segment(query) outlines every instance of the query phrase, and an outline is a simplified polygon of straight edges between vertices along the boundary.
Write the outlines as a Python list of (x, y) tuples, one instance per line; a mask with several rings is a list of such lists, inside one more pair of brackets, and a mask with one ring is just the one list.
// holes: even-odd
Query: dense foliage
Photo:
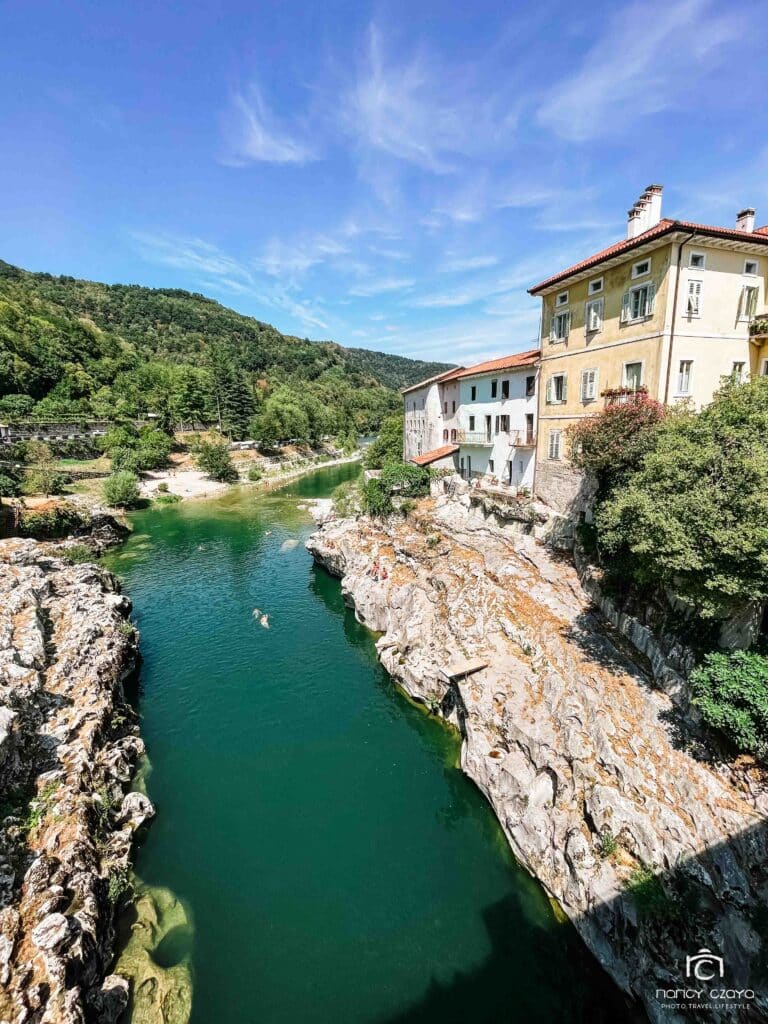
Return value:
[(372, 432), (401, 401), (391, 387), (416, 381), (442, 371), (446, 364), (426, 363), (283, 335), (272, 326), (234, 312), (201, 295), (174, 289), (151, 289), (130, 285), (111, 285), (22, 271), (0, 261), (0, 414), (1, 418), (83, 416), (103, 418), (137, 418), (153, 412), (162, 430), (198, 421), (215, 422), (236, 439), (256, 429), (269, 442), (329, 433)]
[(238, 478), (238, 474), (233, 464), (226, 444), (217, 442), (203, 442), (199, 448), (196, 460), (199, 469), (206, 473), (213, 480), (225, 482), (235, 482)]
[(640, 398), (633, 401), (609, 406), (596, 415), (585, 418), (570, 426), (567, 430), (571, 460), (577, 467), (596, 476), (603, 490), (606, 486), (615, 486), (629, 471), (638, 467), (644, 455), (653, 445), (653, 427), (663, 419), (666, 410), (661, 403), (647, 398)]
[(373, 516), (387, 515), (396, 509), (395, 498), (400, 501), (425, 495), (429, 492), (430, 470), (411, 463), (401, 463), (390, 462), (384, 466), (379, 477), (367, 480), (362, 487), (362, 507), (365, 512)]
[(129, 470), (122, 469), (112, 473), (102, 482), (102, 493), (105, 501), (110, 506), (126, 508), (135, 506), (139, 501), (140, 496), (137, 475)]
[(684, 412), (669, 416), (653, 428), (649, 448), (638, 465), (598, 506), (595, 519), (599, 545), (604, 556), (639, 584), (665, 588), (702, 617), (723, 616), (747, 603), (764, 601), (768, 595), (768, 377), (757, 377), (743, 384), (729, 378), (701, 413)]
[(401, 462), (403, 453), (404, 415), (400, 412), (387, 417), (382, 423), (379, 435), (375, 441), (370, 444), (365, 453), (364, 462), (365, 467), (369, 469), (381, 469), (387, 462)]
[(144, 471), (160, 469), (166, 464), (173, 445), (171, 437), (163, 431), (148, 426), (138, 431), (132, 426), (121, 425), (111, 428), (100, 440), (100, 447), (111, 459), (113, 470), (125, 470), (137, 474)]
[(698, 707), (707, 723), (720, 732), (739, 751), (753, 754), (763, 759), (768, 755), (768, 659), (754, 652), (736, 651), (730, 654), (712, 653), (705, 656), (703, 664), (692, 673), (690, 679), (693, 695), (693, 704)]

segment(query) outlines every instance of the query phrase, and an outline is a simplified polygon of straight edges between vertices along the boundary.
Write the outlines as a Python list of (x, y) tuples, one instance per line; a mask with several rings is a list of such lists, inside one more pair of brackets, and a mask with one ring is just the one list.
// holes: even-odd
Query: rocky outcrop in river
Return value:
[[(552, 554), (528, 536), (510, 536), (466, 499), (425, 499), (414, 514), (379, 524), (366, 519), (327, 522), (307, 543), (317, 562), (342, 579), (343, 592), (360, 620), (382, 635), (376, 644), (382, 663), (407, 692), (456, 724), (463, 736), (462, 767), (491, 802), (516, 856), (564, 909), (598, 959), (627, 994), (642, 1001), (652, 1021), (724, 1021), (768, 1019), (768, 984), (764, 975), (768, 870), (765, 790), (702, 758), (671, 698), (656, 686), (637, 655), (590, 604), (569, 559)], [(697, 979), (686, 959), (704, 948), (723, 959), (723, 976), (708, 963)]]
[(125, 700), (123, 685), (138, 663), (137, 634), (128, 620), (130, 604), (111, 575), (92, 564), (72, 565), (32, 540), (0, 541), (0, 901), (0, 1022), (19, 1024), (78, 1024), (115, 1022), (127, 1003), (127, 982), (110, 972), (113, 955), (115, 910), (130, 883), (128, 873), (131, 844), (136, 831), (154, 812), (146, 795), (131, 791), (131, 779), (143, 748), (134, 713)]

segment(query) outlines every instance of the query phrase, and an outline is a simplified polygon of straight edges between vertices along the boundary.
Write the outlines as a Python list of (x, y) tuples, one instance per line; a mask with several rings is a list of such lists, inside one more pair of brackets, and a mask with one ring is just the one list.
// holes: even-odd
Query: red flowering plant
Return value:
[(654, 427), (664, 418), (666, 410), (662, 404), (644, 395), (637, 395), (631, 402), (609, 405), (599, 413), (581, 420), (566, 429), (572, 463), (579, 468), (596, 476), (602, 492), (610, 490), (623, 480), (628, 472), (638, 467), (645, 453), (651, 449)]

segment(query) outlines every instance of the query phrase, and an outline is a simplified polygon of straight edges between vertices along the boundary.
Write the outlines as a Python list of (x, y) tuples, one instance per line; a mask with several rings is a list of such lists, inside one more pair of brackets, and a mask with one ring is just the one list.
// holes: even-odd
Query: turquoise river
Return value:
[[(159, 811), (137, 856), (137, 873), (146, 884), (170, 888), (187, 906), (192, 924), (175, 956), (188, 959), (193, 979), (192, 1024), (391, 1024), (411, 1022), (519, 1022), (525, 1024), (616, 1021), (621, 1011), (614, 989), (583, 948), (571, 926), (557, 919), (540, 887), (514, 862), (490, 808), (458, 767), (459, 741), (449, 728), (409, 702), (394, 686), (375, 658), (374, 639), (343, 604), (338, 582), (314, 567), (303, 543), (313, 527), (301, 499), (325, 496), (359, 471), (353, 464), (315, 472), (276, 492), (235, 489), (221, 498), (147, 510), (134, 515), (134, 533), (125, 546), (105, 559), (133, 600), (144, 659), (137, 702), (151, 766), (147, 787)], [(269, 613), (269, 630), (254, 619), (254, 607)]]

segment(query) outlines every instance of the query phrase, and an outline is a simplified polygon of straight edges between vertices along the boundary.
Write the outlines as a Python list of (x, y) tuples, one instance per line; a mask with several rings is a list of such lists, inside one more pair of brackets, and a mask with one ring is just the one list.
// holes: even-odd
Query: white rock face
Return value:
[[(759, 921), (768, 888), (768, 845), (762, 812), (766, 795), (686, 753), (687, 737), (674, 704), (627, 655), (628, 646), (590, 604), (569, 561), (540, 547), (531, 537), (508, 535), (460, 501), (440, 497), (423, 501), (415, 515), (377, 525), (366, 519), (326, 523), (306, 544), (318, 562), (342, 579), (342, 590), (360, 620), (383, 634), (377, 645), (382, 664), (408, 692), (455, 723), (463, 736), (462, 766), (492, 804), (516, 857), (561, 905), (601, 963), (627, 993), (643, 1002), (652, 1021), (742, 1019), (717, 1004), (686, 1017), (664, 1007), (655, 990), (686, 987), (685, 960), (702, 946), (719, 952), (725, 962), (725, 984), (736, 989), (755, 988), (748, 1020), (768, 1019), (768, 988), (759, 989), (757, 965), (765, 960)], [(449, 666), (470, 658), (484, 660), (488, 667), (451, 684), (443, 673)], [(659, 878), (633, 896), (628, 884), (644, 864)]]
[(124, 701), (123, 681), (137, 663), (136, 632), (124, 628), (131, 603), (117, 592), (115, 579), (94, 565), (69, 565), (29, 539), (0, 541), (0, 795), (13, 809), (0, 823), (0, 1021), (54, 1024), (113, 1024), (127, 1001), (127, 984), (120, 978), (105, 979), (112, 956), (114, 907), (108, 896), (110, 875), (128, 867), (132, 834), (154, 811), (144, 794), (126, 792), (143, 748), (133, 710)]

